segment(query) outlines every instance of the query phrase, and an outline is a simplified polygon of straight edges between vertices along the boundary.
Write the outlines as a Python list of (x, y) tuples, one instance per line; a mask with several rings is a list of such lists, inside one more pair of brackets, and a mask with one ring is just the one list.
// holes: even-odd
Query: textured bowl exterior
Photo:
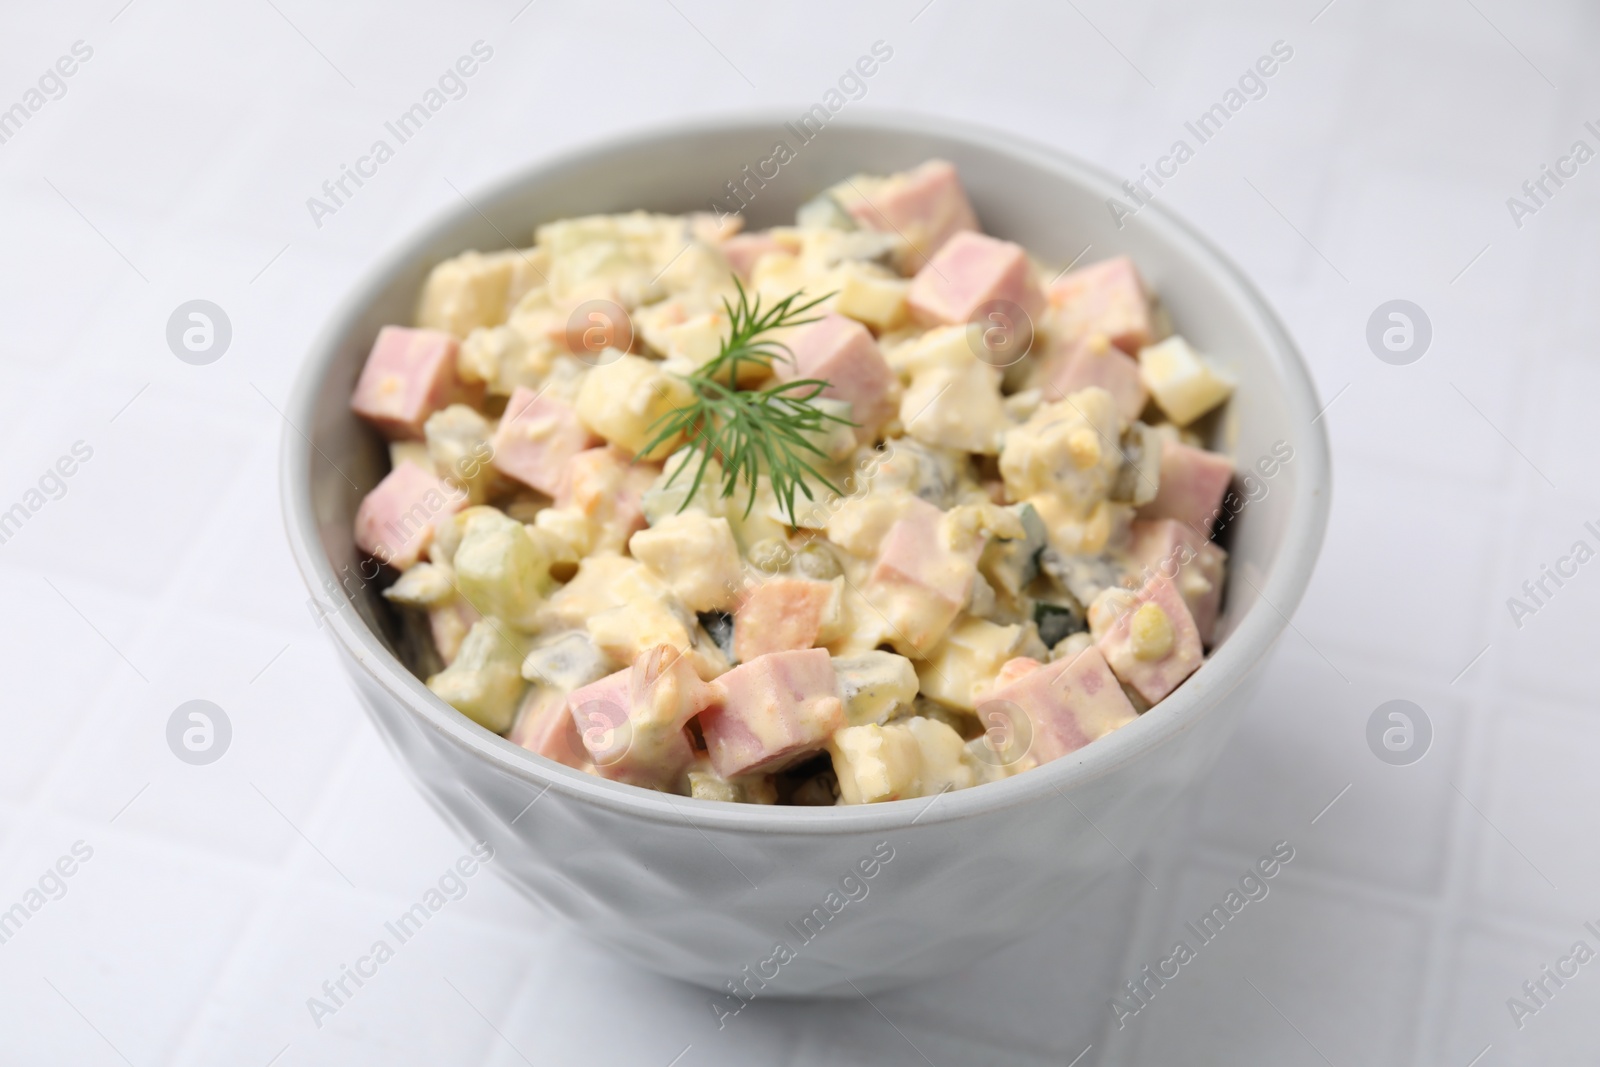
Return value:
[(772, 158), (775, 141), (796, 142), (783, 117), (743, 118), (632, 137), (547, 164), (476, 196), (394, 250), (333, 319), (308, 358), (291, 404), (283, 457), (283, 492), (290, 543), (318, 610), (371, 717), (425, 796), (469, 838), (492, 842), (501, 876), (592, 938), (648, 968), (716, 990), (775, 996), (869, 993), (955, 969), (1022, 937), (1124, 863), (1104, 838), (1133, 853), (1213, 764), (1258, 678), (1258, 669), (1304, 591), (1321, 543), (1329, 501), (1329, 464), (1314, 390), (1291, 341), (1255, 291), (1223, 257), (1180, 222), (1151, 205), (1118, 230), (1104, 204), (1115, 183), (1077, 162), (1003, 135), (904, 114), (837, 118), (762, 186), (745, 184), (753, 227), (785, 221), (797, 205), (844, 175), (899, 169), (936, 155), (956, 162), (987, 230), (1022, 242), (1044, 257), (1067, 263), (1090, 243), (1102, 254), (1133, 253), (1187, 336), (1234, 366), (1242, 385), (1217, 436), (1244, 470), (1286, 442), (1294, 452), (1232, 524), (1229, 585), (1217, 652), (1179, 691), (1132, 724), (1068, 757), (1006, 781), (934, 798), (854, 808), (768, 808), (690, 800), (607, 782), (552, 763), (485, 731), (431, 695), (397, 656), (406, 640), (350, 540), (354, 507), (385, 470), (383, 446), (345, 408), (350, 389), (378, 325), (406, 320), (428, 266), (455, 252), (522, 241), (536, 223), (576, 214), (633, 209), (711, 210), (746, 166)]

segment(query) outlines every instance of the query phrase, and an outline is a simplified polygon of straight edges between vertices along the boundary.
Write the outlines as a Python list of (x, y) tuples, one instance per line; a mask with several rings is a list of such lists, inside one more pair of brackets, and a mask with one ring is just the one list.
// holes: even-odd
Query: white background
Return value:
[[(1595, 10), (1575, 1), (1472, 0), (1180, 3), (825, 2), (784, 11), (712, 0), (326, 5), (299, 0), (102, 0), (8, 6), (0, 19), (0, 108), (81, 38), (94, 56), (0, 151), (0, 510), (79, 440), (94, 456), (0, 551), (0, 909), (79, 839), (94, 855), (0, 952), (0, 1062), (148, 1064), (884, 1063), (1227, 1063), (1492, 1065), (1595, 1062), (1600, 961), (1585, 968), (1519, 1031), (1505, 1003), (1600, 919), (1597, 561), (1517, 629), (1505, 602), (1600, 519), (1600, 480), (1594, 470), (1600, 161), (1589, 164), (1519, 230), (1505, 201), (1600, 119)], [(1314, 368), (1337, 458), (1334, 514), (1319, 572), (1252, 710), (1214, 776), (1127, 876), (1032, 941), (929, 987), (826, 1005), (757, 1004), (718, 1033), (703, 992), (630, 971), (483, 874), (320, 1030), (305, 1003), (464, 850), (405, 782), (358, 709), (309, 613), (281, 535), (275, 470), (281, 406), (310, 336), (361, 270), (420, 221), (510, 169), (603, 136), (695, 115), (775, 105), (802, 111), (879, 38), (895, 50), (858, 107), (911, 108), (999, 126), (1129, 174), (1158, 155), (1278, 39), (1294, 58), (1160, 194), (1241, 262), (1284, 315)], [(1288, 870), (1123, 1030), (1110, 1025), (1113, 987), (1156, 959), (1272, 842), (1297, 848)], [(304, 203), (479, 38), (494, 58), (348, 205), (315, 228)], [(1420, 764), (1389, 767), (1368, 751), (1364, 726), (1378, 703), (1402, 696), (1426, 708), (1436, 739)], [(223, 761), (197, 769), (175, 760), (163, 738), (173, 708), (197, 697), (224, 707), (235, 734)], [(1410, 367), (1381, 364), (1363, 340), (1368, 315), (1391, 298), (1415, 300), (1433, 321), (1433, 347)], [(181, 364), (163, 340), (171, 310), (200, 296), (226, 308), (235, 338), (217, 364)]]

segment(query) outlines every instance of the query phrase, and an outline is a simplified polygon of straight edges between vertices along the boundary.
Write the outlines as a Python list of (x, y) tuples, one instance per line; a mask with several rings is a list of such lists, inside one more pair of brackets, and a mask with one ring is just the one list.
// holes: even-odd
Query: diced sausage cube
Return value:
[(831, 736), (846, 725), (843, 704), (831, 657), (824, 648), (769, 653), (732, 669), (711, 683), (720, 690), (720, 700), (701, 715), (699, 720), (712, 766), (723, 777), (778, 770), (822, 748)]
[(1135, 521), (1131, 526), (1130, 556), (1146, 577), (1158, 575), (1175, 581), (1193, 617), (1203, 645), (1211, 643), (1222, 596), (1226, 551), (1214, 543), (1204, 539), (1199, 532), (1175, 520), (1164, 519), (1151, 521)]
[(567, 694), (536, 685), (529, 691), (517, 720), (507, 738), (519, 746), (567, 766), (592, 772), (593, 767), (567, 706)]
[(835, 193), (858, 224), (867, 229), (903, 236), (911, 245), (902, 267), (909, 272), (917, 270), (958, 232), (978, 230), (977, 219), (955, 167), (945, 160), (930, 160), (911, 170), (896, 174), (879, 182), (854, 181), (835, 188)]
[(1092, 334), (1103, 334), (1111, 343), (1130, 355), (1135, 355), (1154, 339), (1152, 307), (1143, 282), (1130, 257), (1119, 256), (1066, 273), (1049, 285), (1049, 303), (1054, 310), (1060, 335), (1070, 341), (1088, 338)]
[(816, 645), (830, 607), (837, 613), (838, 592), (833, 583), (800, 578), (776, 577), (761, 583), (751, 590), (735, 614), (734, 641), (735, 654), (740, 661), (747, 662), (772, 652), (812, 648)]
[(676, 649), (663, 644), (644, 654), (633, 666), (570, 693), (566, 701), (582, 745), (601, 776), (648, 787), (671, 789), (677, 787), (695, 755), (685, 728), (691, 718), (703, 711), (719, 694), (699, 678), (684, 655)]
[(1041, 361), (1032, 384), (1044, 391), (1047, 400), (1054, 401), (1092, 386), (1101, 387), (1111, 394), (1124, 421), (1132, 423), (1146, 406), (1149, 394), (1138, 364), (1134, 359), (1109, 343), (1103, 334), (1095, 334), (1086, 339), (1065, 344)]
[(553, 497), (558, 493), (574, 457), (599, 443), (599, 439), (584, 426), (573, 407), (554, 398), (519, 385), (512, 394), (491, 441), (493, 466), (506, 475)]
[(1075, 656), (1028, 668), (1032, 660), (1013, 661), (1001, 669), (1001, 684), (979, 699), (977, 713), (987, 732), (989, 758), (1017, 771), (1062, 757), (1136, 719), (1137, 713), (1099, 651), (1092, 646)]
[(381, 329), (364, 366), (351, 399), (351, 409), (390, 439), (423, 440), (425, 420), (450, 402), (458, 387), (455, 366), (458, 346), (457, 339), (442, 331), (386, 326)]
[(1221, 513), (1221, 505), (1234, 471), (1233, 461), (1224, 456), (1165, 438), (1162, 442), (1158, 487), (1156, 497), (1139, 509), (1138, 516), (1144, 519), (1171, 518), (1183, 523), (1209, 539), (1214, 521)]
[(1165, 697), (1198, 668), (1204, 658), (1202, 642), (1194, 620), (1174, 582), (1157, 574), (1146, 581), (1143, 587), (1122, 605), (1115, 619), (1095, 643), (1116, 676), (1153, 705)]
[(865, 591), (866, 599), (889, 623), (893, 632), (891, 641), (907, 655), (921, 659), (937, 644), (968, 600), (984, 542), (980, 537), (958, 550), (949, 546), (941, 533), (942, 510), (918, 498), (907, 501), (904, 515), (889, 528)]
[(767, 233), (748, 233), (730, 237), (721, 244), (721, 250), (729, 265), (742, 281), (748, 283), (757, 262), (765, 255), (775, 252), (789, 253), (790, 249)]
[(896, 380), (870, 331), (859, 322), (838, 314), (829, 315), (800, 329), (789, 343), (793, 360), (778, 359), (773, 365), (775, 373), (781, 380), (820, 379), (830, 383), (820, 395), (849, 402), (858, 440), (866, 443), (876, 439), (884, 424), (897, 413), (897, 405), (893, 394)]
[(1044, 298), (1034, 278), (1023, 247), (973, 232), (956, 233), (914, 278), (908, 299), (912, 319), (924, 326), (951, 325), (969, 322), (984, 304), (998, 299), (1014, 304), (1030, 317), (1037, 317), (1044, 305)]
[(354, 536), (357, 547), (387, 565), (402, 571), (415, 564), (432, 540), (436, 525), (462, 509), (467, 503), (466, 493), (409, 462), (394, 469), (364, 498), (358, 508), (354, 524)]

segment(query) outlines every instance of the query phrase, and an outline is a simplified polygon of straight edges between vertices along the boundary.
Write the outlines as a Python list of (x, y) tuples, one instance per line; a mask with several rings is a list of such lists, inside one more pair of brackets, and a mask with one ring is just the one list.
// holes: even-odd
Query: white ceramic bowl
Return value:
[[(1111, 178), (1066, 156), (1011, 136), (922, 117), (865, 113), (838, 116), (811, 142), (799, 146), (783, 115), (708, 122), (631, 136), (539, 165), (471, 196), (390, 251), (336, 313), (305, 360), (289, 409), (282, 459), (283, 502), (294, 556), (314, 596), (335, 610), (324, 621), (370, 715), (428, 799), (466, 836), (495, 845), (494, 869), (594, 939), (647, 968), (722, 991), (730, 981), (767, 997), (877, 990), (953, 969), (1018, 938), (1122, 863), (1099, 833), (1132, 854), (1214, 761), (1268, 653), (1303, 594), (1322, 540), (1329, 503), (1329, 457), (1313, 385), (1291, 339), (1257, 292), (1211, 244), (1156, 204), (1118, 230), (1104, 204), (1119, 191)], [(482, 729), (432, 695), (397, 657), (398, 630), (376, 582), (363, 577), (351, 534), (354, 509), (388, 467), (384, 447), (346, 408), (353, 385), (379, 326), (406, 322), (430, 265), (462, 250), (526, 243), (535, 224), (567, 216), (642, 208), (673, 212), (700, 210), (772, 153), (781, 139), (798, 152), (754, 197), (746, 212), (752, 229), (791, 220), (798, 205), (831, 183), (858, 172), (886, 173), (938, 156), (956, 163), (984, 228), (1057, 263), (1131, 253), (1187, 338), (1237, 369), (1240, 383), (1217, 442), (1246, 470), (1287, 444), (1294, 457), (1270, 479), (1259, 479), (1235, 522), (1220, 648), (1178, 691), (1133, 723), (1063, 759), (1007, 780), (935, 798), (837, 809), (749, 806), (691, 800), (613, 783), (546, 761)]]

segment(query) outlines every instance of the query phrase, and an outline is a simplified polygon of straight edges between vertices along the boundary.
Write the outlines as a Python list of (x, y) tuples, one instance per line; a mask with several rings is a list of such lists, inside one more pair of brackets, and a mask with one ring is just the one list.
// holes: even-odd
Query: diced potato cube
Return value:
[(537, 388), (550, 372), (557, 354), (556, 346), (544, 335), (532, 335), (514, 324), (474, 329), (462, 340), (457, 357), (457, 368), (461, 380), (468, 383), (483, 383), (487, 392), (494, 395), (509, 396), (518, 386)]
[(568, 547), (573, 555), (578, 558), (588, 555), (593, 545), (595, 534), (593, 520), (576, 507), (560, 508), (547, 508), (539, 512), (534, 519), (535, 527), (555, 537)]
[(714, 456), (707, 461), (698, 487), (694, 487), (695, 477), (704, 458), (702, 451), (691, 448), (683, 448), (669, 456), (663, 464), (662, 473), (642, 495), (641, 505), (646, 521), (653, 525), (672, 515), (690, 511), (699, 511), (711, 516), (722, 516), (725, 512), (724, 498), (720, 496), (723, 479), (723, 467)]
[[(720, 353), (722, 341), (730, 333), (730, 325), (726, 311), (718, 310), (690, 317), (681, 323), (666, 327), (661, 332), (667, 347), (664, 368), (674, 373), (688, 375), (712, 360)], [(766, 376), (766, 372), (755, 364), (741, 364), (739, 380), (741, 384), (750, 384)]]
[[(833, 417), (823, 420), (820, 430), (802, 434), (806, 439), (821, 451), (828, 460), (839, 462), (850, 456), (857, 448), (857, 433), (853, 417), (853, 405), (850, 401), (820, 395), (809, 403), (824, 414)], [(813, 490), (820, 500), (827, 491), (825, 487), (817, 486)]]
[(1186, 426), (1227, 399), (1235, 388), (1231, 377), (1216, 369), (1180, 336), (1173, 336), (1158, 344), (1142, 348), (1139, 353), (1140, 376), (1162, 411), (1177, 425)]
[(510, 309), (524, 293), (542, 281), (543, 253), (536, 249), (512, 250), (487, 254), (471, 251), (436, 265), (426, 281), (416, 314), (418, 326), (443, 330), (461, 339), (476, 328), (496, 326), (504, 322)]
[(960, 735), (949, 725), (944, 722), (921, 716), (914, 716), (904, 721), (918, 746), (919, 762), (917, 789), (921, 796), (935, 796), (948, 790), (966, 788), (974, 784), (973, 772), (963, 759), (964, 744)]
[(903, 323), (907, 316), (907, 299), (911, 283), (880, 269), (857, 263), (849, 263), (841, 267), (842, 285), (838, 296), (837, 312), (865, 324), (879, 332), (892, 329)]
[(845, 500), (828, 518), (825, 529), (828, 540), (854, 556), (868, 558), (875, 555), (892, 526), (911, 509), (919, 498), (908, 493), (875, 491)]
[(1001, 451), (1006, 432), (1012, 425), (1006, 415), (999, 389), (999, 376), (995, 370), (973, 358), (960, 367), (933, 367), (916, 374), (905, 391), (900, 406), (900, 421), (909, 435), (924, 443), (994, 456)]
[(1019, 656), (1041, 658), (1048, 654), (1033, 628), (1020, 625), (1001, 626), (978, 618), (967, 618), (952, 627), (944, 639), (917, 668), (922, 693), (947, 706), (971, 712), (976, 710), (978, 693), (989, 688), (1004, 662)]
[(633, 532), (646, 526), (641, 504), (643, 493), (654, 483), (659, 473), (658, 465), (630, 458), (627, 452), (615, 446), (604, 446), (580, 452), (566, 464), (567, 474), (555, 498), (558, 508), (574, 507), (589, 518), (592, 533), (591, 552), (621, 552)]
[(830, 741), (828, 747), (839, 783), (842, 802), (846, 804), (872, 803), (915, 795), (912, 788), (917, 775), (920, 752), (915, 736), (902, 724), (878, 725), (849, 726), (836, 732)]
[(388, 443), (391, 470), (399, 468), (403, 464), (408, 462), (429, 473), (435, 473), (431, 457), (425, 441), (398, 440)]
[(804, 204), (797, 210), (796, 225), (803, 228), (819, 228), (824, 227), (843, 230), (855, 230), (857, 225), (855, 221), (829, 192), (825, 191)]
[(728, 520), (698, 511), (667, 515), (652, 527), (634, 533), (629, 542), (629, 552), (655, 571), (690, 610), (698, 612), (728, 609), (733, 604), (739, 581), (741, 560)]
[[(693, 401), (689, 386), (680, 378), (664, 371), (659, 363), (637, 356), (624, 354), (607, 363), (596, 366), (584, 378), (577, 397), (578, 416), (592, 431), (637, 456), (658, 432), (651, 428), (663, 417)], [(661, 442), (643, 458), (656, 459), (667, 457), (682, 441), (675, 438)]]
[(456, 590), (453, 571), (448, 564), (419, 563), (401, 574), (398, 580), (382, 592), (386, 599), (413, 607), (430, 607), (447, 603), (458, 595)]
[(844, 804), (857, 804), (936, 795), (948, 789), (973, 785), (973, 773), (963, 760), (964, 746), (960, 735), (944, 723), (921, 716), (881, 726), (877, 724), (847, 727), (835, 733), (829, 745)]

